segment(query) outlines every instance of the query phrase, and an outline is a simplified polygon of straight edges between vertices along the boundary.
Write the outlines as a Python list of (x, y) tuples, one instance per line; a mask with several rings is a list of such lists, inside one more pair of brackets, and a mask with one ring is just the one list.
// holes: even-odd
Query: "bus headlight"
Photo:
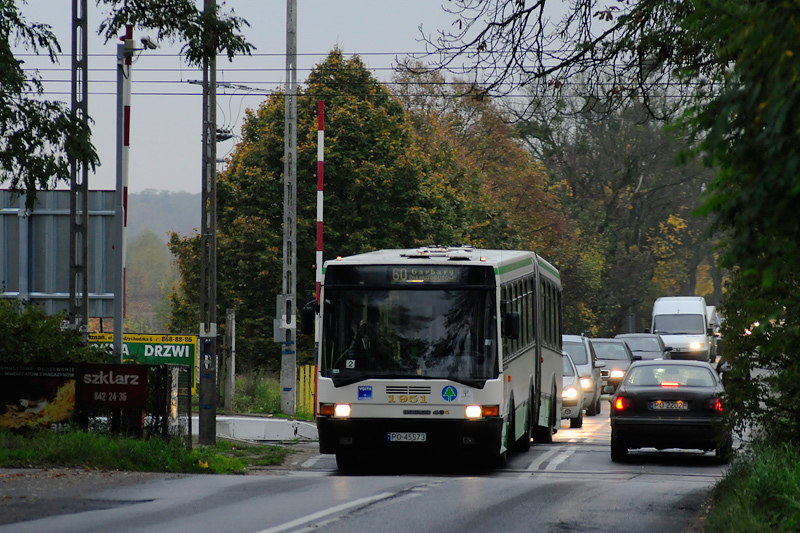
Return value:
[(468, 418), (481, 418), (482, 414), (482, 407), (479, 405), (467, 405), (465, 409), (465, 416)]
[(616, 369), (610, 371), (610, 377), (613, 378), (621, 378), (625, 375), (623, 370)]
[(336, 404), (334, 409), (334, 413), (336, 417), (349, 417), (351, 413), (351, 408), (350, 404)]
[(498, 405), (490, 405), (486, 406), (476, 405), (467, 405), (465, 408), (465, 415), (467, 419), (474, 419), (490, 417), (500, 417), (500, 409)]

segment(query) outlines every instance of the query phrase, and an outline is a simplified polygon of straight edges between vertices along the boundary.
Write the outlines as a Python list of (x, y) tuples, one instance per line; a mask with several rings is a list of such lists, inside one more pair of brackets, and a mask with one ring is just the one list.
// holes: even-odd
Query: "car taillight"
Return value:
[(718, 398), (711, 398), (706, 401), (706, 405), (707, 409), (715, 411), (721, 413), (723, 412), (723, 406), (721, 400)]
[(679, 387), (680, 384), (678, 382), (666, 381), (662, 381), (661, 384), (662, 387)]
[(620, 411), (631, 409), (635, 406), (633, 399), (623, 396), (618, 396), (615, 400), (613, 405), (614, 405), (615, 410)]

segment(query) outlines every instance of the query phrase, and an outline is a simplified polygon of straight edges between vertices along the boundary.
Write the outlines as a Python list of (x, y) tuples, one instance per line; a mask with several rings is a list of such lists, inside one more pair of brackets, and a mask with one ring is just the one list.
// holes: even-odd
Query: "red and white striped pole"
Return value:
[(131, 68), (133, 51), (133, 26), (127, 25), (125, 34), (117, 48), (117, 143), (115, 206), (114, 267), (117, 277), (114, 289), (114, 353), (120, 363), (124, 362), (123, 327), (125, 301), (126, 253), (126, 243), (128, 172), (130, 129)]
[[(126, 289), (126, 262), (127, 234), (128, 196), (130, 141), (131, 107), (131, 92), (132, 82), (131, 78), (132, 70), (132, 59), (134, 46), (133, 39), (133, 25), (126, 25), (125, 44), (126, 53), (125, 56), (125, 68), (127, 75), (125, 79), (123, 95), (123, 114), (124, 126), (122, 160), (122, 181), (123, 203), (124, 212), (123, 221), (122, 242), (120, 243), (122, 247), (122, 262), (123, 289)], [(126, 314), (126, 295), (124, 290), (123, 295), (123, 318)]]
[(323, 258), (323, 251), (322, 247), (323, 239), (323, 195), (324, 173), (324, 101), (318, 101), (318, 152), (317, 175), (317, 240), (316, 263), (316, 296), (317, 304), (320, 304), (320, 297), (322, 276)]

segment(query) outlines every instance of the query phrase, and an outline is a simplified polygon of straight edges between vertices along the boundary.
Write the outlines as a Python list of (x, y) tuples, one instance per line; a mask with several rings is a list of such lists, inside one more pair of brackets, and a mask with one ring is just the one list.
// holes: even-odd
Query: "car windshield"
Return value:
[(659, 352), (661, 351), (660, 345), (656, 339), (644, 337), (644, 338), (626, 338), (624, 340), (632, 351)]
[(583, 343), (579, 342), (563, 342), (563, 348), (571, 357), (574, 363), (577, 365), (588, 364), (588, 358), (587, 351)]
[(593, 342), (593, 346), (598, 359), (613, 360), (626, 360), (630, 358), (625, 348), (623, 341), (617, 342)]
[(702, 367), (683, 365), (666, 365), (662, 366), (650, 365), (632, 367), (626, 377), (627, 383), (634, 386), (676, 386), (699, 387), (713, 387), (716, 382), (710, 369)]
[(496, 378), (499, 374), (495, 305), (492, 291), (485, 289), (453, 290), (392, 290), (326, 289), (324, 302), (321, 375), (333, 378), (336, 384), (344, 384), (374, 377), (450, 379), (482, 387), (486, 379)]
[(653, 333), (670, 334), (694, 334), (701, 335), (705, 333), (706, 329), (706, 324), (703, 315), (695, 314), (666, 314), (662, 315), (655, 315), (653, 318)]
[(563, 362), (563, 376), (574, 376), (575, 374), (573, 369), (573, 365), (570, 363), (569, 356), (565, 355), (562, 356)]

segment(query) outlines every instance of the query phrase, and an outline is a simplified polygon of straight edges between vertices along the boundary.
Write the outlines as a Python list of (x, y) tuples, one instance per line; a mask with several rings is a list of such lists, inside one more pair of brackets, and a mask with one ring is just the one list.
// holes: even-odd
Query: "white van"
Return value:
[(716, 355), (713, 344), (714, 340), (712, 329), (708, 326), (707, 307), (704, 297), (690, 296), (692, 297), (661, 297), (656, 300), (653, 307), (651, 331), (662, 336), (664, 343), (673, 347), (671, 354), (671, 359), (689, 359), (707, 361), (714, 361)]

